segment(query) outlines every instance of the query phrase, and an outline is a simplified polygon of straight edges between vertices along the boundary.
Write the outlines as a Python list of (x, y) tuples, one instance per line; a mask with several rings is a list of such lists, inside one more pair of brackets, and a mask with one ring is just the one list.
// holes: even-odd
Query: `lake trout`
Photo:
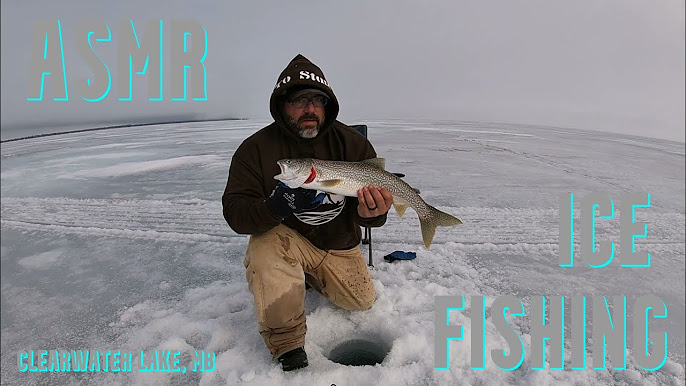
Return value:
[(292, 188), (302, 188), (321, 191), (351, 197), (357, 197), (357, 191), (363, 187), (371, 185), (387, 189), (393, 196), (393, 205), (399, 217), (403, 216), (408, 206), (413, 208), (418, 214), (424, 245), (429, 248), (435, 234), (436, 226), (452, 226), (462, 224), (461, 220), (449, 214), (443, 212), (426, 203), (419, 195), (419, 190), (415, 189), (397, 176), (385, 170), (385, 160), (381, 157), (358, 162), (332, 161), (307, 158), (309, 159), (285, 159), (276, 161), (282, 172), (274, 177)]

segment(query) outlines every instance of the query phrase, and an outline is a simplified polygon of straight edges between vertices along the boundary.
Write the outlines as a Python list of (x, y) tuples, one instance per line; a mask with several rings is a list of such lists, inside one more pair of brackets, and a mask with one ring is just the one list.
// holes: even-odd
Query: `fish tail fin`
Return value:
[(420, 217), (420, 223), (423, 241), (427, 249), (430, 247), (437, 227), (440, 226), (454, 226), (462, 224), (461, 220), (447, 213), (445, 213), (433, 207), (429, 207), (429, 214), (425, 217)]

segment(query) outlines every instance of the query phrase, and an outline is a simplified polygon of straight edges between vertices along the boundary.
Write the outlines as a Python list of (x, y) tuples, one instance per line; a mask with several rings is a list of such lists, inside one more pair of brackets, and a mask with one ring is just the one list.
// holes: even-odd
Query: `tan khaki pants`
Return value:
[(259, 331), (274, 358), (293, 349), (304, 346), (306, 329), (304, 308), (305, 286), (305, 272), (309, 284), (337, 306), (347, 310), (364, 310), (370, 308), (375, 300), (376, 295), (370, 276), (359, 247), (348, 250), (334, 250), (326, 251), (318, 249), (299, 233), (283, 225), (278, 226), (263, 234), (250, 237), (244, 264), (246, 268), (246, 278), (253, 296)]

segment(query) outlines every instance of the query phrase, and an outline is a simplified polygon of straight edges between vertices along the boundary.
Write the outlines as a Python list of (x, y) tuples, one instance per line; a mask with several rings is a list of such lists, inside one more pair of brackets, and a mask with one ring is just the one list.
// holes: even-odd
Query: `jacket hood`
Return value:
[(320, 138), (322, 133), (328, 131), (333, 122), (335, 121), (339, 111), (339, 104), (333, 91), (320, 68), (303, 56), (303, 55), (299, 54), (293, 58), (279, 76), (270, 98), (270, 111), (273, 118), (285, 132), (294, 137), (299, 141), (305, 140), (286, 128), (285, 121), (283, 117), (282, 108), (286, 96), (290, 91), (306, 88), (317, 89), (325, 93), (329, 96), (329, 101), (325, 108), (325, 119), (323, 123), (318, 136), (312, 140)]

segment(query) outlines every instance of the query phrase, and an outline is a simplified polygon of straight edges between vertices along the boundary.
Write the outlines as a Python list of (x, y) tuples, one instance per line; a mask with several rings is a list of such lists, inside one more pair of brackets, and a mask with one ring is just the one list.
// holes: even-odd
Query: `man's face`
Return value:
[[(293, 101), (286, 101), (284, 104), (284, 111), (286, 123), (290, 129), (296, 132), (303, 138), (312, 138), (316, 137), (325, 119), (325, 105), (326, 101), (322, 104), (322, 97), (314, 94), (306, 94)], [(307, 103), (303, 106), (299, 106), (305, 103)]]

